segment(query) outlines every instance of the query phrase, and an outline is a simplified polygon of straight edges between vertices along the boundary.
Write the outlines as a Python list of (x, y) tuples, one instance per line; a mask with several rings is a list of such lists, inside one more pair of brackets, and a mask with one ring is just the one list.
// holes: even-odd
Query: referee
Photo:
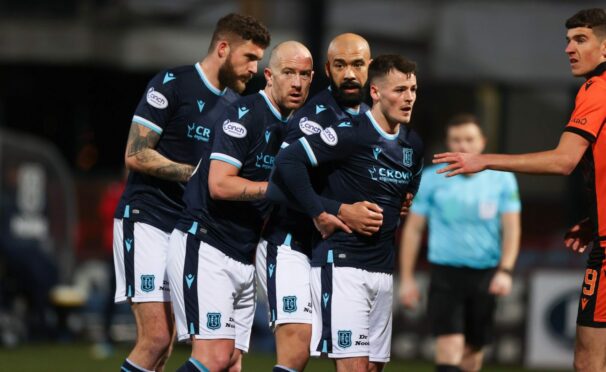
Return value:
[[(496, 297), (509, 294), (512, 284), (512, 271), (518, 254), (520, 235), (520, 201), (515, 177), (510, 173), (488, 171), (469, 176), (448, 179), (435, 173), (438, 166), (430, 166), (424, 171), (422, 183), (404, 227), (401, 246), (400, 265), (401, 269), (400, 298), (405, 307), (415, 307), (420, 297), (418, 287), (413, 274), (425, 226), (429, 224), (429, 244), (428, 259), (431, 264), (431, 274), (428, 303), (428, 313), (432, 331), (436, 339), (435, 363), (437, 372), (464, 371), (479, 371), (482, 365), (483, 347), (490, 342), (493, 332)], [(447, 126), (447, 146), (451, 152), (481, 153), (485, 146), (485, 139), (476, 118), (468, 114), (461, 114), (452, 118)]]

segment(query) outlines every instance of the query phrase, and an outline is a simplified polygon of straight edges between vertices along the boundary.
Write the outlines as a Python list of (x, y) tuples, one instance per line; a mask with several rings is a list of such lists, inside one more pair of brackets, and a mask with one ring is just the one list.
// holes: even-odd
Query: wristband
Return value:
[(500, 267), (496, 270), (502, 272), (509, 275), (510, 276), (514, 275), (513, 274), (513, 270), (511, 269), (506, 268), (502, 267)]

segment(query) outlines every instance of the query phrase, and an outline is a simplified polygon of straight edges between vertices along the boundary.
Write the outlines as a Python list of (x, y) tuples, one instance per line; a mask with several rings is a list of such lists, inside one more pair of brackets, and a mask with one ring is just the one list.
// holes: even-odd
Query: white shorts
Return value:
[(170, 234), (150, 225), (126, 219), (114, 219), (113, 252), (116, 280), (115, 303), (125, 302), (129, 299), (133, 302), (170, 302), (170, 291), (168, 278), (166, 274), (166, 265)]
[(318, 356), (323, 353), (332, 358), (367, 357), (372, 362), (387, 363), (390, 359), (392, 327), (393, 286), (393, 278), (391, 274), (373, 272), (351, 267), (339, 267), (329, 264), (323, 267), (312, 267), (311, 274), (312, 300), (314, 309), (313, 316), (311, 347), (311, 355)]
[(310, 260), (305, 254), (291, 249), (289, 245), (276, 245), (261, 239), (258, 245), (256, 255), (256, 269), (258, 284), (263, 296), (268, 299), (269, 318), (271, 328), (278, 324), (295, 323), (312, 324), (312, 311), (310, 281)]
[(171, 294), (177, 329), (178, 341), (190, 340), (192, 336), (198, 339), (234, 339), (236, 348), (247, 353), (248, 350), (255, 309), (255, 269), (253, 265), (244, 264), (229, 257), (219, 250), (200, 240), (191, 234), (175, 229), (171, 235), (167, 270), (169, 278), (173, 282)]

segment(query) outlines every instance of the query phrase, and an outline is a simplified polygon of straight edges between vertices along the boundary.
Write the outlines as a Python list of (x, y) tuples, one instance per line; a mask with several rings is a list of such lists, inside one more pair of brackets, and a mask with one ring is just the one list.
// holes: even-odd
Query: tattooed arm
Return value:
[(125, 153), (125, 162), (127, 169), (151, 175), (160, 178), (172, 181), (188, 182), (195, 167), (188, 164), (177, 163), (170, 160), (154, 149), (160, 139), (160, 135), (149, 128), (133, 122), (131, 125)]
[(268, 182), (256, 182), (238, 176), (239, 169), (233, 165), (219, 160), (211, 160), (208, 180), (210, 196), (214, 199), (223, 200), (245, 201), (256, 200), (265, 198), (265, 194)]

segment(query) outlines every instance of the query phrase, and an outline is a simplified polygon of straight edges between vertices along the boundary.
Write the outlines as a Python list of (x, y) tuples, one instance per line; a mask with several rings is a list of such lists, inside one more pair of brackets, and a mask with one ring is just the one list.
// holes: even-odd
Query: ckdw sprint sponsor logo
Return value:
[(168, 101), (164, 95), (159, 92), (155, 91), (153, 87), (148, 90), (147, 95), (147, 102), (152, 106), (159, 109), (165, 109), (168, 105)]
[(389, 183), (404, 184), (408, 184), (412, 177), (411, 172), (407, 170), (403, 171), (380, 167), (373, 166), (368, 169), (370, 174), (371, 179), (375, 181), (380, 181)]
[(338, 138), (336, 133), (334, 129), (332, 128), (327, 128), (322, 131), (321, 130), (320, 136), (323, 141), (328, 145), (331, 146), (335, 146), (338, 142)]
[(300, 119), (299, 125), (300, 129), (304, 134), (309, 135), (320, 133), (323, 129), (322, 126), (317, 123), (313, 121), (308, 120), (307, 116)]
[(198, 140), (198, 141), (209, 142), (211, 130), (201, 125), (195, 124), (197, 123), (191, 123), (193, 124), (187, 126), (188, 130), (187, 137), (190, 138)]
[(243, 138), (247, 135), (247, 131), (245, 127), (244, 126), (240, 124), (235, 122), (231, 122), (227, 119), (223, 124), (222, 126), (224, 133), (232, 137), (239, 138)]
[(255, 165), (257, 168), (268, 169), (266, 170), (271, 170), (274, 164), (275, 160), (275, 156), (267, 155), (261, 153), (256, 155), (256, 161)]

